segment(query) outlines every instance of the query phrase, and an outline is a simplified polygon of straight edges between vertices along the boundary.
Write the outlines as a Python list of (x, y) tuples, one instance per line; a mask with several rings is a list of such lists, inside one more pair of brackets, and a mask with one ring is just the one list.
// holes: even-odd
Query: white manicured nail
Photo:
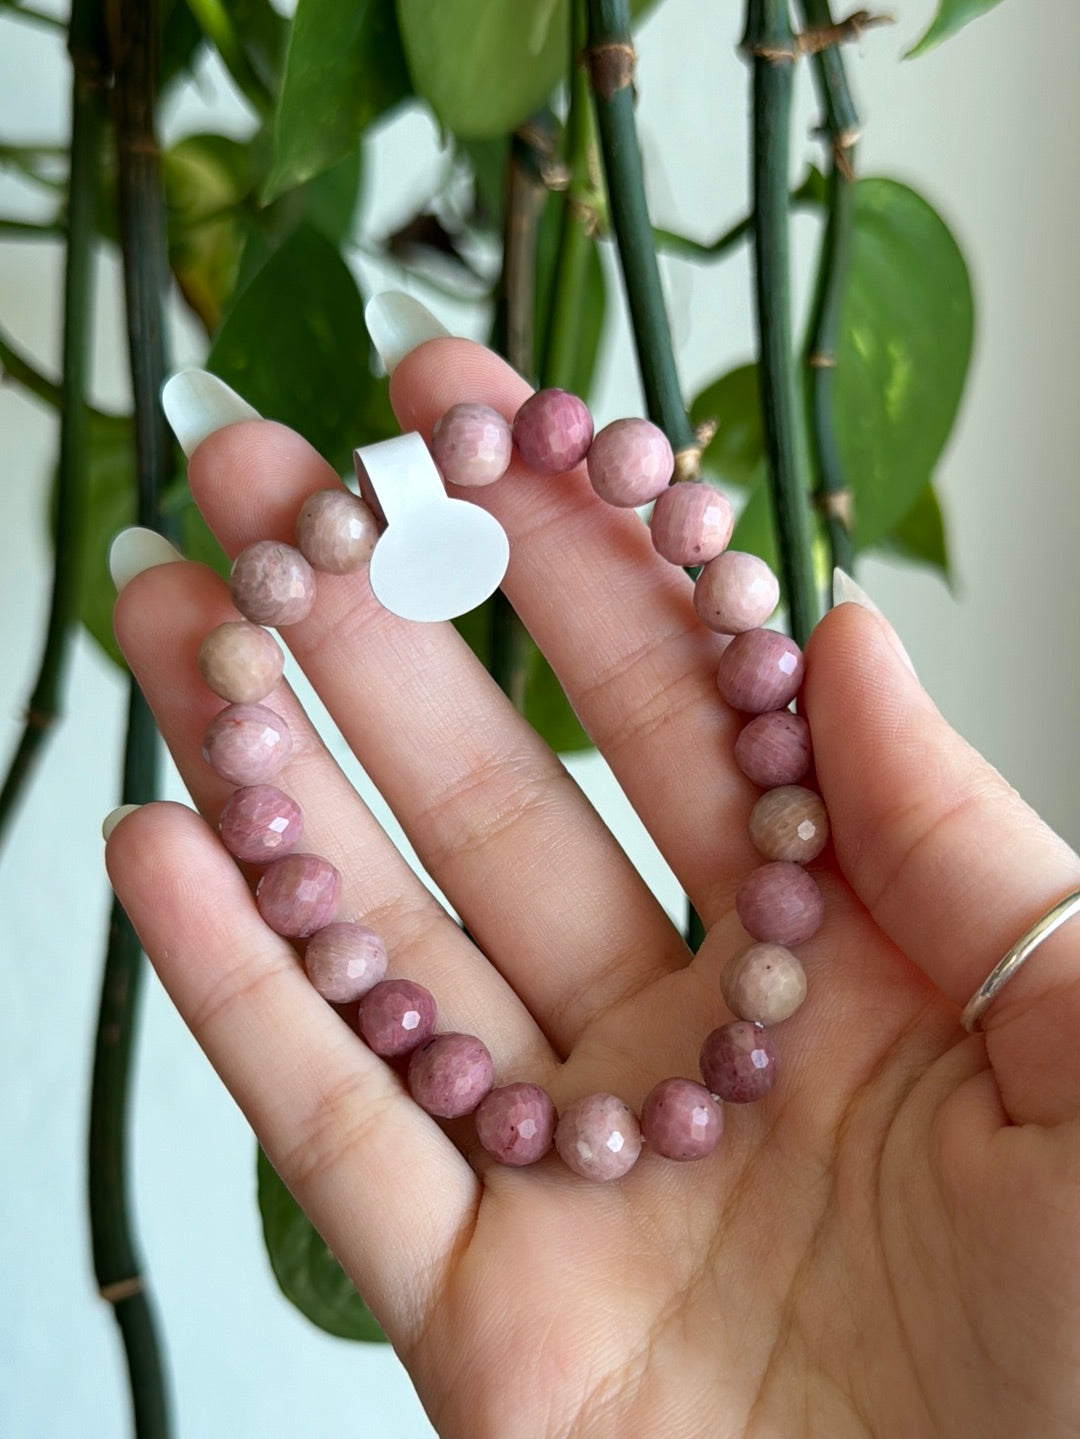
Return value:
[(125, 804), (113, 809), (105, 818), (102, 823), (102, 838), (107, 842), (113, 832), (123, 819), (141, 807), (137, 804)]
[(912, 675), (916, 675), (915, 667), (907, 651), (891, 623), (880, 608), (857, 582), (841, 568), (835, 567), (833, 573), (833, 604), (854, 603), (876, 615), (882, 622), (895, 649)]
[(170, 542), (157, 532), (147, 528), (133, 526), (119, 532), (113, 540), (109, 554), (109, 569), (117, 590), (121, 591), (137, 575), (149, 568), (182, 560), (183, 556)]
[(258, 412), (246, 401), (215, 375), (201, 369), (189, 369), (174, 374), (162, 388), (161, 401), (167, 419), (185, 454), (189, 457), (202, 441), (217, 430), (235, 422), (260, 418)]
[(428, 340), (446, 336), (450, 333), (422, 303), (404, 292), (388, 291), (372, 297), (365, 309), (365, 320), (370, 337), (388, 373), (391, 374), (409, 352)]

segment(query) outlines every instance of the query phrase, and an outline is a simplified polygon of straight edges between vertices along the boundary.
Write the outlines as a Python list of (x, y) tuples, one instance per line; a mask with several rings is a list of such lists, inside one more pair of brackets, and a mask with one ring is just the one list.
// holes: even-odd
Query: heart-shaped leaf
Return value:
[(714, 435), (701, 455), (704, 474), (715, 482), (735, 486), (750, 486), (759, 477), (764, 451), (756, 364), (749, 364), (734, 369), (712, 383), (692, 401), (689, 417), (694, 425), (711, 424), (716, 426)]

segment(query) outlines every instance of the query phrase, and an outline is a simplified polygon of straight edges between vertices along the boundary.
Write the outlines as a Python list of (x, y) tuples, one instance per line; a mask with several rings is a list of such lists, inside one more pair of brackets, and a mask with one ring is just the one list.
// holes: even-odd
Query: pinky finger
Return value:
[(249, 1122), (268, 1156), (396, 1345), (405, 1345), (417, 1334), (446, 1277), (447, 1265), (471, 1225), (479, 1192), (477, 1177), (433, 1120), (410, 1101), (398, 1079), (311, 987), (292, 947), (264, 924), (240, 872), (200, 817), (182, 806), (162, 803), (145, 806), (122, 819), (108, 839), (106, 858), (111, 881), (170, 997)]

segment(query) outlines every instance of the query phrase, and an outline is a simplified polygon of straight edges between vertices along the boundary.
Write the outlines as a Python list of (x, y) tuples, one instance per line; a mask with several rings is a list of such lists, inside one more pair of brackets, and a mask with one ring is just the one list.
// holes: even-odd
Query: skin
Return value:
[[(168, 803), (146, 806), (118, 824), (107, 846), (110, 875), (169, 993), (280, 1171), (390, 1335), (443, 1439), (642, 1439), (967, 1436), (997, 1439), (1080, 1435), (1080, 967), (1080, 924), (1065, 925), (996, 1000), (981, 1036), (963, 1034), (958, 1011), (1006, 947), (1061, 895), (1080, 886), (1080, 860), (946, 724), (911, 672), (886, 621), (854, 604), (834, 609), (810, 640), (803, 697), (834, 843), (812, 867), (826, 893), (827, 919), (800, 951), (810, 982), (809, 1002), (777, 1031), (783, 1068), (776, 1090), (758, 1106), (728, 1107), (725, 1139), (710, 1159), (682, 1166), (647, 1153), (621, 1182), (591, 1186), (551, 1158), (524, 1172), (487, 1164), (465, 1121), (444, 1128), (414, 1107), (395, 1076), (308, 985), (291, 947), (262, 926), (246, 883), (211, 827), (230, 790), (199, 758), (200, 733), (220, 704), (200, 682), (194, 657), (203, 634), (233, 613), (223, 583), (200, 567), (180, 562), (143, 572), (120, 595), (116, 631), (203, 817)], [(344, 872), (343, 912), (386, 938), (392, 968), (436, 992), (442, 1028), (479, 1032), (494, 1054), (498, 1082), (526, 1078), (547, 1085), (560, 1107), (593, 1090), (612, 1090), (636, 1107), (660, 1077), (695, 1074), (703, 1033), (725, 1019), (717, 975), (746, 941), (732, 909), (736, 884), (755, 862), (745, 823), (756, 793), (730, 757), (741, 721), (718, 700), (714, 670), (725, 641), (696, 622), (688, 579), (654, 555), (640, 520), (594, 499), (582, 474), (545, 481), (519, 471), (469, 497), (497, 512), (512, 540), (507, 592), (709, 930), (694, 959), (594, 812), (447, 625), (408, 624), (380, 610), (363, 576), (321, 577), (314, 613), (283, 635), (478, 947), (452, 923), (395, 850), (283, 689), (267, 701), (294, 725), (298, 750), (279, 783), (303, 805), (307, 848), (331, 858)], [(302, 501), (335, 478), (300, 438), (268, 422), (246, 422), (212, 434), (191, 457), (191, 486), (229, 554), (258, 538), (286, 538)], [(527, 390), (497, 359), (464, 341), (435, 340), (408, 355), (392, 378), (401, 425), (425, 432), (453, 402), (483, 401), (511, 417)]]

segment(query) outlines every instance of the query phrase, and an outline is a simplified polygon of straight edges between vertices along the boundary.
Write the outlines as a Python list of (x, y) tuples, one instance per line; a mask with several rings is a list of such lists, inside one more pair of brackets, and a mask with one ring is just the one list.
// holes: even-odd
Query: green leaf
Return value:
[(164, 152), (162, 170), (169, 217), (169, 262), (181, 292), (210, 335), (215, 332), (235, 285), (244, 244), (251, 222), (239, 207), (254, 185), (254, 160), (251, 146), (218, 134), (201, 134), (186, 137)]
[(837, 445), (843, 471), (854, 492), (854, 542), (859, 549), (881, 542), (910, 510), (930, 480), (953, 425), (964, 388), (973, 338), (973, 303), (966, 263), (950, 232), (935, 211), (912, 190), (892, 180), (868, 179), (857, 182), (851, 258), (838, 342), (834, 396)]
[(759, 471), (758, 481), (751, 489), (737, 520), (728, 549), (757, 555), (778, 572), (778, 555), (772, 523), (771, 508), (765, 476)]
[(716, 423), (715, 435), (702, 453), (703, 472), (713, 481), (734, 486), (749, 486), (759, 478), (764, 451), (756, 364), (749, 364), (733, 370), (711, 384), (694, 399), (690, 408), (690, 419), (695, 426), (708, 422)]
[(906, 54), (904, 58), (914, 58), (944, 41), (968, 23), (996, 6), (1001, 0), (939, 0), (938, 12), (928, 29), (921, 38)]
[(355, 149), (358, 138), (370, 122), (410, 92), (409, 80), (394, 14), (393, 0), (299, 0), (291, 29), (281, 93), (274, 121), (274, 159), (263, 197), (268, 201), (325, 169)]
[(289, 22), (277, 12), (269, 0), (229, 0), (229, 12), (240, 46), (253, 73), (271, 95), (276, 95), (279, 89), (281, 73), (289, 32)]
[[(589, 235), (576, 240), (585, 247), (577, 278), (579, 299), (573, 318), (573, 353), (564, 373), (543, 380), (588, 400), (591, 393), (607, 308), (606, 282), (598, 242)], [(537, 230), (534, 359), (533, 376), (539, 375), (542, 362), (546, 323), (550, 315), (564, 210), (568, 200), (566, 192), (548, 196)]]
[(951, 588), (952, 582), (944, 521), (938, 498), (931, 484), (927, 484), (911, 508), (898, 524), (882, 541), (879, 548), (911, 561), (925, 564), (939, 571)]
[(207, 365), (265, 415), (296, 428), (341, 474), (351, 469), (351, 451), (357, 440), (357, 417), (374, 382), (370, 372), (370, 350), (357, 283), (336, 248), (312, 227), (302, 225), (270, 256), (235, 300), (212, 347)]
[(260, 1148), (257, 1155), (258, 1202), (263, 1226), (264, 1238), (273, 1273), (284, 1296), (317, 1327), (339, 1338), (365, 1342), (386, 1342), (384, 1334), (331, 1252), (298, 1205)]

